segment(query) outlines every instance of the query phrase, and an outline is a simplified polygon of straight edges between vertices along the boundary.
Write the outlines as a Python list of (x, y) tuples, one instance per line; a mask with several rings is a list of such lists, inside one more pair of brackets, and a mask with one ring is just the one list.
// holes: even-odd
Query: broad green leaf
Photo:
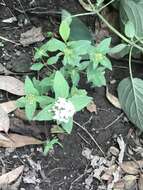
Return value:
[(89, 61), (84, 61), (79, 64), (81, 65), (78, 65), (79, 72), (80, 71), (85, 70), (90, 63)]
[(72, 17), (70, 16), (72, 16), (69, 12), (64, 9), (62, 11), (62, 20), (65, 20), (65, 18), (69, 25), (70, 25), (72, 21)]
[(139, 128), (143, 131), (143, 80), (137, 78), (133, 78), (133, 80), (129, 79), (131, 78), (126, 78), (121, 81), (118, 87), (118, 94), (120, 103), (122, 108), (131, 122), (133, 123)]
[(25, 80), (25, 86), (24, 87), (26, 96), (27, 95), (31, 94), (35, 95), (39, 95), (38, 91), (37, 91), (32, 82), (30, 78), (27, 76)]
[(78, 55), (82, 55), (87, 54), (90, 48), (91, 44), (91, 42), (87, 40), (80, 40), (76, 41), (72, 41), (67, 43), (67, 44), (70, 48), (74, 50), (74, 52)]
[(72, 118), (70, 119), (69, 120), (67, 123), (63, 123), (62, 126), (65, 131), (69, 134), (72, 132), (73, 126), (73, 119)]
[(26, 101), (25, 97), (23, 97), (19, 98), (16, 102), (16, 106), (20, 108), (21, 108), (25, 107)]
[(78, 111), (79, 111), (86, 107), (86, 106), (91, 102), (92, 98), (87, 96), (82, 95), (84, 96), (80, 95), (76, 95), (68, 99), (73, 103), (73, 104), (77, 112)]
[(37, 98), (37, 102), (39, 103), (41, 108), (42, 108), (54, 102), (54, 99), (48, 96), (40, 96), (38, 97)]
[(69, 86), (67, 82), (63, 76), (60, 71), (57, 71), (55, 75), (53, 87), (54, 88), (55, 96), (56, 98), (60, 97), (67, 98), (69, 94)]
[(82, 22), (79, 18), (75, 17), (76, 18), (73, 18), (70, 28), (71, 28), (70, 36), (69, 40), (70, 38), (70, 41), (85, 40), (92, 41), (93, 39), (92, 35), (90, 31), (87, 26), (86, 26), (84, 22)]
[(31, 70), (37, 71), (41, 70), (44, 66), (44, 64), (40, 63), (36, 63), (31, 66)]
[(129, 46), (126, 44), (118, 44), (118, 45), (110, 49), (109, 54), (112, 54), (110, 55), (115, 54), (119, 53), (127, 47)]
[(141, 38), (143, 37), (143, 21), (142, 17), (143, 13), (143, 1), (141, 0), (121, 0), (120, 3), (120, 19), (122, 24), (122, 28), (124, 29), (126, 24), (129, 20), (133, 23), (136, 33), (137, 36)]
[(61, 23), (60, 25), (59, 32), (62, 38), (66, 43), (68, 39), (70, 34), (70, 27), (68, 21), (69, 20), (64, 19)]
[(125, 32), (126, 36), (132, 39), (135, 35), (135, 29), (134, 24), (130, 21), (128, 21), (125, 25)]
[(110, 70), (112, 70), (112, 65), (110, 60), (106, 57), (104, 57), (100, 62), (101, 65)]
[(47, 60), (47, 64), (50, 65), (57, 63), (57, 62), (59, 58), (60, 54), (56, 54), (58, 55), (51, 57)]
[(66, 47), (66, 45), (61, 41), (55, 38), (50, 39), (47, 43), (48, 45), (48, 46), (47, 50), (48, 48), (48, 51), (53, 52), (60, 50), (60, 51), (64, 51), (64, 50)]
[(87, 72), (87, 76), (88, 82), (91, 82), (92, 83), (94, 87), (100, 87), (104, 85), (106, 85), (106, 80), (104, 74), (105, 76), (105, 72), (103, 67), (100, 67), (96, 69), (95, 70), (89, 67), (88, 66)]
[(110, 49), (111, 39), (112, 38), (106, 38), (100, 42), (97, 46), (96, 49), (97, 47), (97, 51), (99, 51), (99, 52), (104, 54), (104, 55), (108, 53)]
[(53, 119), (53, 114), (51, 110), (53, 105), (51, 104), (47, 106), (34, 117), (34, 120), (41, 121), (49, 121)]
[(36, 110), (37, 104), (36, 106), (36, 101), (33, 101), (31, 104), (28, 100), (28, 102), (26, 102), (25, 109), (26, 115), (29, 120), (32, 120), (33, 118), (33, 116)]
[(77, 87), (73, 86), (71, 89), (71, 94), (70, 92), (71, 96), (79, 95), (82, 96), (86, 96), (87, 94), (86, 90), (82, 89), (78, 89)]
[(75, 86), (77, 86), (79, 82), (80, 78), (80, 77), (79, 73), (75, 70), (72, 70), (71, 74), (72, 84)]
[(34, 57), (34, 60), (42, 59), (42, 57), (48, 57), (47, 50), (48, 52), (48, 46), (46, 42), (44, 45), (43, 45), (39, 48), (35, 48), (36, 50)]

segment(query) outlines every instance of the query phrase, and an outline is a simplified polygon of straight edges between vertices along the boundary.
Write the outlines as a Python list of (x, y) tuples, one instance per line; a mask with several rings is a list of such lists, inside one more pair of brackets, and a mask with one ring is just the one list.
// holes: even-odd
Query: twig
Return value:
[(79, 133), (77, 133), (84, 142), (90, 145), (90, 143)]
[(12, 40), (10, 40), (2, 36), (0, 36), (0, 39), (6, 41), (10, 42), (16, 45), (20, 45), (20, 43), (18, 43)]
[(120, 113), (122, 114), (118, 115), (116, 119), (114, 120), (109, 124), (105, 127), (98, 130), (100, 131), (101, 130), (105, 130), (112, 126), (114, 124), (124, 115), (124, 113)]
[(87, 133), (85, 134), (89, 134), (88, 135), (92, 140), (101, 152), (104, 156), (105, 158), (105, 155), (102, 149), (94, 138), (88, 131), (88, 130), (81, 125), (75, 121), (73, 122), (84, 131)]

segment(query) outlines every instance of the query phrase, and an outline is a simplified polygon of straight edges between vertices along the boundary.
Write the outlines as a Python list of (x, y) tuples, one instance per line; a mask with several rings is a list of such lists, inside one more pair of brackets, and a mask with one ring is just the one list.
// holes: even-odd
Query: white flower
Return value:
[(52, 108), (52, 110), (54, 114), (53, 119), (58, 121), (60, 123), (66, 123), (68, 122), (70, 118), (72, 118), (75, 112), (75, 110), (74, 106), (71, 101), (67, 100), (64, 98), (58, 98), (58, 100), (57, 100)]

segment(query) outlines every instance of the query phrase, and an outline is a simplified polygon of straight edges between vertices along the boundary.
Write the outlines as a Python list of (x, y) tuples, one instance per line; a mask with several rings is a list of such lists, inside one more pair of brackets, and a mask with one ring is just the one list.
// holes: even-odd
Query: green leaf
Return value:
[(51, 110), (53, 105), (51, 104), (47, 106), (34, 117), (34, 120), (41, 121), (49, 121), (53, 119), (53, 114)]
[(25, 107), (26, 101), (25, 97), (23, 97), (19, 98), (16, 102), (16, 106), (20, 108), (21, 108)]
[(77, 86), (79, 82), (80, 78), (80, 77), (79, 73), (75, 70), (72, 70), (71, 74), (72, 84), (75, 86)]
[(58, 51), (59, 50), (63, 52), (66, 47), (66, 45), (61, 41), (55, 38), (53, 38), (49, 40), (48, 43), (48, 49), (47, 47), (48, 51), (53, 52)]
[(25, 80), (25, 86), (24, 87), (26, 96), (27, 95), (31, 94), (35, 95), (39, 95), (38, 91), (37, 91), (32, 82), (30, 78), (27, 76)]
[(56, 54), (58, 55), (51, 57), (47, 60), (47, 64), (50, 65), (54, 64), (58, 61), (60, 54)]
[(104, 57), (100, 62), (100, 64), (106, 68), (109, 68), (107, 69), (112, 70), (112, 65), (110, 60), (106, 57)]
[(44, 45), (43, 45), (39, 48), (35, 48), (36, 50), (36, 52), (34, 56), (34, 60), (42, 59), (44, 57), (48, 57), (47, 50), (48, 52), (48, 46), (46, 42)]
[(48, 96), (40, 96), (38, 97), (37, 98), (37, 102), (39, 103), (41, 108), (42, 108), (54, 102), (54, 99)]
[(72, 16), (71, 18), (72, 15), (67, 11), (63, 9), (62, 12), (62, 20), (65, 20), (65, 18), (69, 25), (70, 25), (72, 21)]
[(41, 70), (44, 66), (44, 64), (40, 63), (36, 63), (31, 66), (31, 70), (37, 71)]
[(51, 140), (49, 140), (51, 141), (47, 140), (44, 146), (44, 155), (46, 156), (50, 150), (54, 148), (54, 145), (58, 144), (59, 145), (62, 147), (62, 144), (57, 140), (59, 139), (55, 138)]
[(80, 19), (76, 17), (74, 18), (73, 19), (71, 25), (70, 39), (71, 41), (84, 40), (92, 41), (93, 37), (92, 39), (92, 35), (88, 28), (85, 24), (85, 23), (80, 20)]
[(72, 132), (73, 126), (73, 119), (72, 118), (70, 119), (69, 120), (67, 123), (63, 123), (62, 126), (65, 131), (69, 134)]
[(94, 70), (92, 67), (88, 67), (87, 70), (87, 76), (88, 82), (92, 82), (94, 87), (97, 86), (95, 87), (100, 87), (104, 85), (106, 85), (106, 81), (105, 76), (104, 77), (105, 72), (103, 67), (100, 67)]
[(62, 38), (65, 42), (68, 40), (70, 33), (70, 27), (68, 22), (65, 18), (61, 23), (60, 25), (59, 32)]
[(28, 102), (30, 101), (26, 102), (25, 108), (25, 112), (28, 119), (31, 120), (33, 119), (33, 116), (36, 110), (37, 104), (36, 106), (36, 101), (34, 101), (31, 103)]
[(78, 65), (79, 72), (80, 71), (85, 70), (90, 63), (89, 61), (84, 61), (82, 62)]
[(78, 89), (77, 87), (73, 86), (71, 89), (71, 94), (70, 92), (71, 96), (79, 95), (82, 96), (86, 96), (87, 94), (86, 90), (84, 89)]
[(109, 54), (112, 54), (110, 55), (115, 54), (119, 53), (127, 47), (129, 46), (126, 44), (118, 44), (118, 45), (110, 49)]
[(133, 123), (139, 128), (143, 131), (143, 80), (137, 78), (133, 78), (133, 80), (129, 79), (131, 78), (126, 78), (121, 81), (118, 87), (118, 94), (120, 103), (122, 108), (131, 122)]
[(121, 1), (120, 2), (120, 19), (122, 24), (122, 28), (124, 29), (126, 24), (129, 20), (133, 23), (136, 33), (136, 35), (140, 38), (142, 38), (143, 36), (143, 21), (142, 17), (143, 13), (143, 1), (141, 0), (123, 0)]
[(90, 48), (91, 44), (91, 42), (87, 40), (80, 40), (76, 41), (72, 41), (67, 43), (67, 44), (70, 48), (74, 50), (74, 52), (78, 55), (82, 55), (87, 54)]
[(96, 47), (99, 52), (104, 54), (104, 55), (108, 53), (110, 49), (111, 39), (112, 38), (107, 38), (103, 40), (96, 46), (98, 47)]
[(80, 95), (76, 95), (68, 99), (73, 103), (73, 104), (77, 112), (78, 111), (79, 111), (86, 107), (86, 106), (91, 102), (92, 98), (87, 96), (82, 95), (84, 96)]
[(134, 24), (130, 21), (128, 21), (125, 25), (125, 32), (126, 36), (132, 39), (135, 35), (135, 29)]
[(56, 98), (60, 97), (67, 98), (69, 94), (69, 86), (67, 82), (63, 76), (60, 71), (57, 71), (55, 75), (53, 87), (54, 88), (55, 96)]

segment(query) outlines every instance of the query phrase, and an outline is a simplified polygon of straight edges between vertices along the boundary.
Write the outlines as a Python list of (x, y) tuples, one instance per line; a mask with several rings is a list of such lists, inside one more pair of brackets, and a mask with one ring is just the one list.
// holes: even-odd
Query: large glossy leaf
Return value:
[(136, 78), (135, 77), (132, 81), (130, 78), (126, 78), (121, 81), (118, 87), (118, 94), (120, 103), (122, 108), (128, 117), (130, 121), (136, 125), (136, 126), (142, 130), (143, 130), (143, 80)]
[(135, 28), (136, 33), (138, 37), (142, 37), (143, 35), (143, 22), (142, 18), (143, 12), (143, 1), (141, 0), (121, 0), (120, 5), (120, 16), (122, 24), (124, 25), (130, 20), (133, 24)]

